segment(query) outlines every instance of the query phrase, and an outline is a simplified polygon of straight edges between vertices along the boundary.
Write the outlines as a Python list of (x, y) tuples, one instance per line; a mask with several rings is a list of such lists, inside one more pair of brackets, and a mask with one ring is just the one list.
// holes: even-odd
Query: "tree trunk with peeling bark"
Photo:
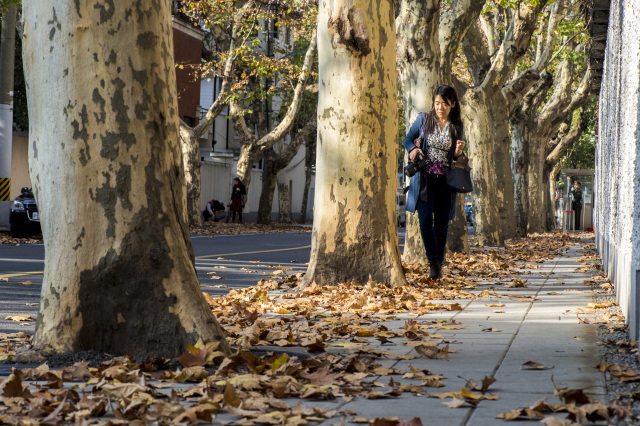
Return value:
[(524, 238), (527, 234), (529, 202), (529, 186), (528, 182), (529, 164), (529, 141), (531, 137), (529, 133), (530, 128), (527, 123), (523, 123), (521, 119), (511, 120), (511, 160), (512, 176), (514, 188), (514, 199), (515, 235), (519, 238)]
[[(542, 233), (546, 231), (546, 213), (545, 196), (548, 192), (547, 187), (543, 182), (543, 176), (544, 160), (546, 156), (543, 149), (531, 149), (529, 150), (528, 187), (529, 212), (528, 219), (528, 233)], [(536, 136), (533, 136), (529, 146), (541, 147), (542, 143), (538, 140)]]
[(554, 192), (551, 188), (553, 182), (550, 180), (552, 172), (552, 168), (545, 164), (543, 170), (543, 188), (545, 191), (546, 222), (545, 227), (547, 231), (551, 231), (555, 229), (557, 225), (555, 217), (555, 201)]
[(370, 279), (394, 286), (406, 284), (398, 247), (396, 208), (396, 177), (397, 121), (394, 13), (394, 0), (337, 0), (320, 4), (318, 22), (319, 87), (316, 195), (310, 264), (301, 286), (354, 281), (362, 285)]
[(498, 215), (502, 230), (504, 240), (516, 237), (516, 230), (514, 208), (514, 183), (512, 178), (510, 149), (511, 139), (509, 125), (509, 113), (506, 100), (493, 105), (493, 135), (495, 143), (494, 150), (495, 171), (496, 179), (496, 197), (498, 204)]
[[(201, 292), (196, 274), (187, 221), (185, 185), (178, 135), (177, 103), (170, 12), (168, 2), (140, 1), (135, 8), (123, 0), (93, 4), (55, 0), (24, 2), (24, 64), (29, 87), (30, 145), (30, 170), (40, 211), (46, 256), (41, 300), (33, 342), (34, 352), (44, 355), (92, 350), (119, 355), (174, 357), (199, 340), (219, 342), (223, 350), (229, 350), (221, 330)], [(60, 206), (65, 206), (65, 213), (60, 215)]]
[(290, 198), (291, 200), (290, 187), (288, 182), (286, 179), (287, 176), (284, 170), (280, 170), (277, 175), (277, 182), (279, 207), (278, 222), (283, 223), (291, 223), (291, 205)]
[(248, 195), (248, 193), (251, 182), (252, 173), (251, 173), (254, 163), (258, 160), (260, 151), (258, 146), (250, 143), (246, 144), (242, 144), (241, 147), (239, 157), (237, 163), (237, 170), (236, 175), (242, 182), (245, 186)]
[(315, 114), (312, 121), (310, 121), (294, 135), (288, 145), (285, 145), (283, 140), (278, 141), (274, 146), (264, 151), (263, 181), (262, 190), (258, 212), (258, 223), (265, 224), (270, 223), (273, 206), (274, 191), (277, 185), (278, 191), (279, 213), (278, 222), (291, 223), (291, 206), (290, 197), (291, 197), (289, 185), (286, 179), (286, 173), (283, 169), (289, 165), (298, 152), (300, 147), (307, 137), (316, 131), (316, 123), (317, 117)]
[(491, 109), (493, 103), (491, 99), (487, 99), (488, 93), (482, 90), (470, 89), (465, 94), (461, 101), (463, 118), (465, 125), (465, 133), (469, 141), (469, 156), (472, 160), (472, 178), (474, 186), (473, 204), (474, 208), (474, 227), (477, 240), (481, 246), (502, 246), (504, 242), (501, 225), (499, 221), (495, 170), (494, 149)]
[(201, 182), (201, 163), (200, 156), (199, 137), (193, 129), (182, 126), (180, 129), (180, 143), (186, 184), (187, 210), (189, 224), (193, 226), (199, 226), (203, 223), (200, 210)]
[(468, 238), (468, 228), (465, 211), (465, 198), (464, 194), (459, 194), (456, 198), (456, 215), (449, 228), (446, 248), (447, 252), (464, 253), (468, 253), (470, 250)]
[(299, 223), (304, 224), (307, 222), (307, 210), (312, 174), (312, 168), (315, 162), (314, 149), (311, 149), (311, 145), (307, 145), (305, 155), (305, 182), (303, 192), (300, 215)]
[(262, 224), (267, 224), (271, 222), (271, 214), (272, 210), (274, 193), (277, 183), (277, 175), (278, 171), (277, 162), (277, 155), (271, 148), (263, 154), (262, 186), (258, 210), (257, 223)]

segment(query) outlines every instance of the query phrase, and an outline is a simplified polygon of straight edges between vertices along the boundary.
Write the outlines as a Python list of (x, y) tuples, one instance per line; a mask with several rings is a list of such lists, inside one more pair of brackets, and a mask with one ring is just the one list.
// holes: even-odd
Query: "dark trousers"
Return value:
[(574, 230), (579, 230), (580, 228), (580, 222), (582, 206), (581, 205), (577, 205), (572, 207), (574, 211), (575, 219), (575, 223), (574, 221), (575, 226)]
[(418, 215), (420, 225), (420, 229), (426, 252), (427, 258), (430, 262), (437, 261), (444, 262), (444, 257), (451, 205), (451, 195), (447, 185), (444, 176), (436, 178), (427, 177), (427, 200), (419, 199), (416, 208)]
[(237, 218), (239, 223), (242, 223), (243, 220), (242, 215), (242, 210), (231, 210), (230, 218), (231, 222), (235, 223)]

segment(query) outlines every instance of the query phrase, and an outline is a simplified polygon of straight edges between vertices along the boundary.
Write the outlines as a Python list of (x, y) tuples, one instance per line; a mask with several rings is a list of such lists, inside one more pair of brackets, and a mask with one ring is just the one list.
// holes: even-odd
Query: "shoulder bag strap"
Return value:
[(427, 147), (427, 142), (426, 131), (426, 127), (428, 119), (428, 114), (429, 113), (425, 112), (425, 119), (423, 124), (421, 138), (422, 138), (421, 149), (424, 151)]

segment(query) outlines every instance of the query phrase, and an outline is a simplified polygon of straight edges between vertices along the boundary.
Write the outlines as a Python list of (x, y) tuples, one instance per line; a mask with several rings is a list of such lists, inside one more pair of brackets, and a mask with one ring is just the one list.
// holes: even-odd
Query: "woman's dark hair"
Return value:
[(427, 131), (429, 133), (433, 132), (436, 128), (437, 124), (437, 118), (435, 110), (435, 100), (437, 95), (441, 96), (449, 105), (456, 104), (452, 108), (449, 117), (449, 121), (452, 126), (451, 132), (452, 142), (453, 143), (461, 137), (463, 132), (463, 124), (461, 118), (461, 109), (457, 94), (454, 88), (446, 85), (441, 85), (436, 88), (433, 97), (433, 106), (431, 110), (428, 114)]
[(243, 191), (245, 190), (245, 187), (241, 180), (237, 177), (235, 178), (234, 179), (234, 180)]

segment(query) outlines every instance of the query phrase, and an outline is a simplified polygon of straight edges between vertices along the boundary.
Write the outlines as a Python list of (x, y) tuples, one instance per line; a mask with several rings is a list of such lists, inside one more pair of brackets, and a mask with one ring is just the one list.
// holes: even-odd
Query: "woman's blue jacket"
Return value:
[[(427, 139), (422, 133), (423, 126), (426, 119), (426, 113), (420, 113), (414, 122), (403, 140), (403, 144), (408, 153), (415, 147), (414, 140), (422, 135), (422, 143), (421, 150), (426, 153)], [(415, 213), (417, 203), (419, 199), (421, 176), (421, 172), (417, 172), (410, 180), (410, 185), (407, 195), (406, 210), (412, 213)], [(451, 221), (455, 217), (456, 205), (456, 193), (450, 190), (451, 202), (451, 208), (449, 218)], [(448, 161), (450, 165), (453, 160), (456, 146), (453, 142), (451, 148), (448, 154)], [(461, 140), (465, 140), (463, 136)]]

